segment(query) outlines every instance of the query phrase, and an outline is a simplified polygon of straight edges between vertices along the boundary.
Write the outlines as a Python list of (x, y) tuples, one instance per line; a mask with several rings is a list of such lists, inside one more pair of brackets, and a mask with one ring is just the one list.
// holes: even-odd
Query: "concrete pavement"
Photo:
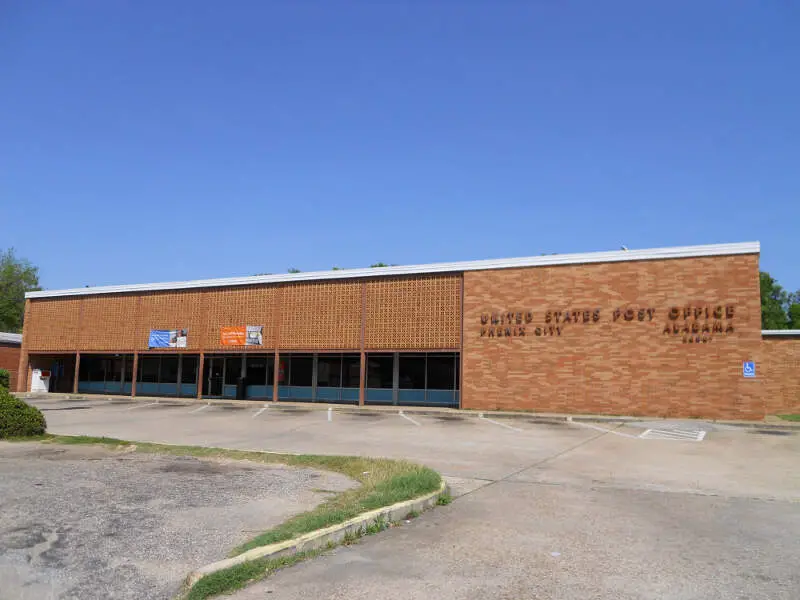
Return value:
[(800, 585), (796, 564), (800, 564), (800, 480), (797, 467), (800, 434), (695, 423), (709, 432), (701, 442), (639, 439), (645, 424), (595, 426), (535, 423), (529, 418), (494, 420), (459, 415), (333, 414), (330, 423), (324, 411), (286, 410), (257, 403), (239, 408), (119, 404), (84, 401), (36, 401), (45, 411), (51, 432), (108, 436), (158, 442), (325, 454), (355, 454), (409, 459), (427, 464), (443, 473), (458, 496), (450, 506), (439, 508), (408, 524), (283, 572), (238, 594), (240, 598), (517, 598), (730, 598), (797, 599)]

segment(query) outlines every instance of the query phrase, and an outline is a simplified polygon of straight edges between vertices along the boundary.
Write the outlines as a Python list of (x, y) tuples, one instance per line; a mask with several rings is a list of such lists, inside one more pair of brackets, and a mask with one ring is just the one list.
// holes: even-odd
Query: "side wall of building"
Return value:
[(762, 344), (761, 359), (757, 364), (758, 375), (764, 378), (765, 384), (764, 394), (767, 414), (795, 414), (800, 413), (800, 337), (779, 337), (765, 336)]
[(10, 390), (17, 390), (17, 375), (20, 358), (21, 349), (19, 345), (13, 344), (6, 344), (0, 341), (0, 369), (4, 369), (10, 371)]
[(761, 348), (758, 255), (742, 255), (468, 272), (464, 274), (463, 408), (472, 408), (654, 416), (758, 419), (764, 417), (763, 378), (743, 378), (743, 361), (755, 360)]

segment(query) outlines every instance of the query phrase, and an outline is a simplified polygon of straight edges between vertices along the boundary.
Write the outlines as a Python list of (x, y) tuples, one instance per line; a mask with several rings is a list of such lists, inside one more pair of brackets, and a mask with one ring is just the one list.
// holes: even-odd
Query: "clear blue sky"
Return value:
[(507, 1), (313, 2), (133, 0), (4, 0), (0, 2), (0, 248), (11, 246), (40, 267), (43, 287), (50, 288), (158, 281), (361, 266), (377, 261), (401, 264), (631, 248), (761, 240), (763, 265), (787, 288), (800, 289), (800, 4), (791, 0), (763, 2), (697, 1)]

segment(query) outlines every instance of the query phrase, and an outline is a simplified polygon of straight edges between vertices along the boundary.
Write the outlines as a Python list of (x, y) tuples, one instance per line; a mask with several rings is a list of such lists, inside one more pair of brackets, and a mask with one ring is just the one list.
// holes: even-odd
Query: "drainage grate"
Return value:
[(638, 436), (642, 439), (672, 440), (679, 441), (702, 441), (706, 435), (706, 431), (700, 430), (668, 429), (648, 429)]

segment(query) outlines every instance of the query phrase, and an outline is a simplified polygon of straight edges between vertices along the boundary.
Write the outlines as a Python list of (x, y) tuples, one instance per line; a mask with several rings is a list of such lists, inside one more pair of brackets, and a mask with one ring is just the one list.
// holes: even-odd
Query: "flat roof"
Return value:
[(22, 334), (10, 333), (4, 332), (0, 332), (0, 342), (5, 343), (18, 344), (22, 344)]
[(364, 278), (490, 270), (513, 268), (637, 261), (704, 257), (728, 255), (753, 254), (760, 252), (760, 242), (745, 242), (635, 250), (624, 250), (584, 253), (546, 255), (530, 257), (427, 264), (418, 265), (352, 269), (211, 279), (187, 281), (90, 287), (55, 290), (45, 290), (26, 293), (25, 298), (40, 298), (157, 291), (206, 288), (245, 286), (276, 283)]

